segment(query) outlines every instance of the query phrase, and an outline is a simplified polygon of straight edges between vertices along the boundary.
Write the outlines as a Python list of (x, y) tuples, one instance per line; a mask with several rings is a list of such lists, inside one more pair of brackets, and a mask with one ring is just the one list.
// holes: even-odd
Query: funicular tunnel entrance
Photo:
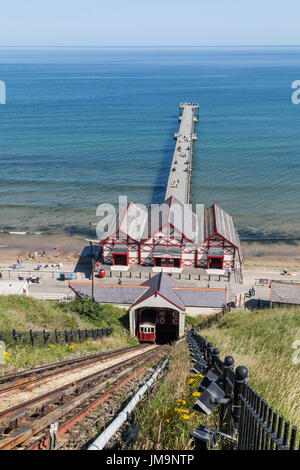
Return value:
[(138, 314), (137, 335), (139, 336), (140, 325), (145, 324), (151, 323), (155, 325), (155, 335), (157, 344), (164, 344), (169, 343), (179, 338), (179, 313), (175, 310), (164, 308), (165, 309), (157, 308), (145, 308), (139, 310)]

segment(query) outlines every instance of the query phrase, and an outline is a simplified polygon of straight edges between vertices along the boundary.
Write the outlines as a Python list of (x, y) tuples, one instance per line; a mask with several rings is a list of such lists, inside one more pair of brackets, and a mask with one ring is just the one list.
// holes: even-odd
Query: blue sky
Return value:
[(0, 10), (0, 46), (67, 46), (107, 46), (130, 45), (134, 46), (219, 45), (291, 45), (300, 44), (300, 0), (294, 0), (164, 0), (52, 0), (10, 0), (2, 3)]

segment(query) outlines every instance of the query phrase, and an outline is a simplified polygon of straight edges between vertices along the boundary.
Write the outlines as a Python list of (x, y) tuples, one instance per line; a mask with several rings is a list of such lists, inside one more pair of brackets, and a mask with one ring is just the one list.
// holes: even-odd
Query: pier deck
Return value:
[(194, 132), (194, 124), (198, 121), (199, 109), (199, 105), (194, 103), (184, 103), (180, 105), (180, 113), (179, 117), (180, 125), (178, 133), (175, 134), (176, 143), (169, 176), (165, 199), (167, 199), (172, 195), (185, 204), (189, 204), (192, 168), (193, 152), (193, 146), (194, 142), (197, 138)]

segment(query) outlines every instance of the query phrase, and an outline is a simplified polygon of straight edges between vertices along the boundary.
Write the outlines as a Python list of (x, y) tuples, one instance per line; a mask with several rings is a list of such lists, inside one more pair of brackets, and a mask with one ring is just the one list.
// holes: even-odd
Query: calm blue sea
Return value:
[(98, 204), (117, 201), (120, 194), (146, 205), (163, 201), (174, 145), (173, 134), (178, 128), (178, 103), (184, 100), (200, 102), (200, 120), (196, 128), (199, 138), (195, 146), (192, 197), (193, 202), (208, 204), (214, 201), (234, 216), (242, 238), (291, 238), (300, 236), (300, 107), (291, 103), (291, 83), (300, 78), (300, 48), (164, 48), (0, 49), (0, 79), (7, 83), (7, 104), (0, 107), (0, 229), (49, 232), (85, 233), (90, 220), (96, 221), (95, 211)]

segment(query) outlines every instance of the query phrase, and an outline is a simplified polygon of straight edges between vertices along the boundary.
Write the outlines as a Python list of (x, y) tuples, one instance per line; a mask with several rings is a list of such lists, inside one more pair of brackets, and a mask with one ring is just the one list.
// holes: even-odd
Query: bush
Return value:
[(115, 307), (109, 304), (101, 304), (92, 300), (88, 298), (84, 298), (80, 301), (76, 300), (68, 303), (59, 303), (58, 306), (61, 310), (76, 313), (85, 319), (92, 322), (96, 327), (100, 328), (104, 328), (112, 326), (114, 329), (123, 327), (128, 328), (128, 314), (126, 310), (121, 308)]

